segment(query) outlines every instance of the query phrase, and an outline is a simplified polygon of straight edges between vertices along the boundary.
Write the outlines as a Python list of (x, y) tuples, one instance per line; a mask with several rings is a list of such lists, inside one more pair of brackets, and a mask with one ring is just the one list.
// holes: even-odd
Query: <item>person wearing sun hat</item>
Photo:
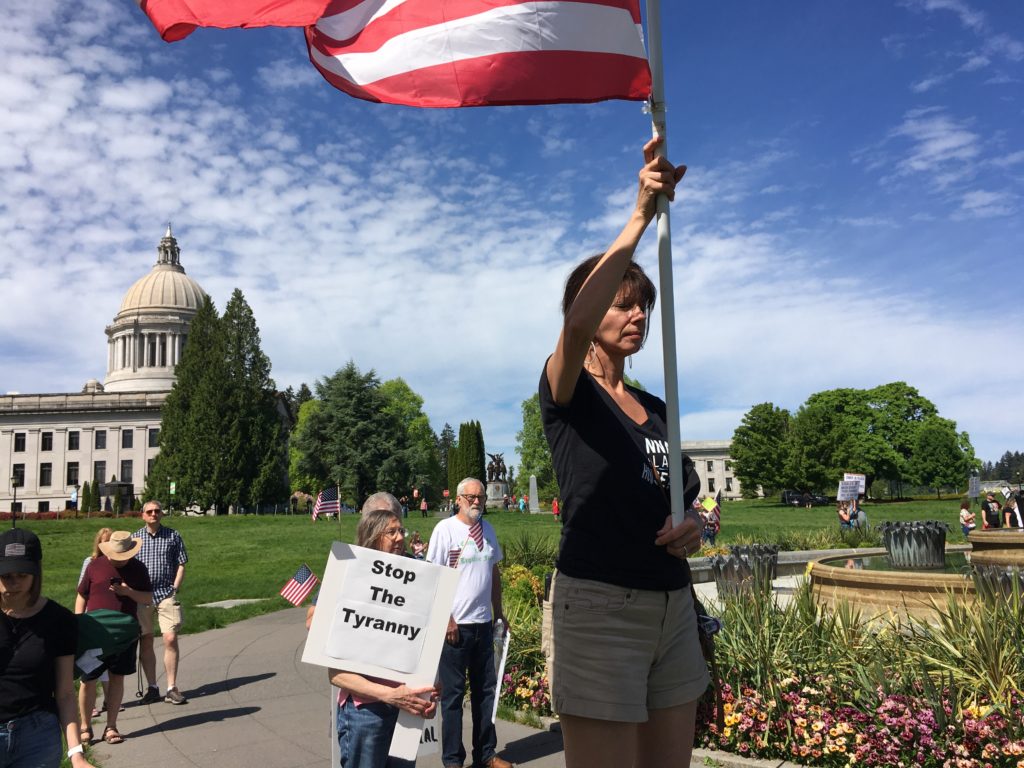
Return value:
[[(109, 540), (99, 544), (101, 555), (90, 562), (78, 587), (74, 613), (81, 613), (101, 609), (115, 610), (137, 618), (139, 605), (149, 605), (152, 601), (152, 585), (146, 567), (134, 557), (142, 545), (126, 531), (114, 531)], [(108, 665), (109, 681), (105, 688), (107, 711), (103, 740), (110, 744), (119, 744), (124, 740), (117, 728), (117, 718), (124, 691), (124, 676), (136, 673), (137, 641)], [(79, 706), (83, 732), (91, 736), (90, 721), (96, 694), (96, 679), (83, 678), (79, 693)]]
[(18, 528), (0, 532), (0, 695), (0, 764), (13, 768), (58, 768), (62, 758), (62, 732), (69, 747), (67, 754), (73, 768), (91, 768), (84, 754), (75, 707), (73, 668), (77, 637), (77, 623), (70, 611), (42, 595), (42, 549), (38, 538), (29, 530)]

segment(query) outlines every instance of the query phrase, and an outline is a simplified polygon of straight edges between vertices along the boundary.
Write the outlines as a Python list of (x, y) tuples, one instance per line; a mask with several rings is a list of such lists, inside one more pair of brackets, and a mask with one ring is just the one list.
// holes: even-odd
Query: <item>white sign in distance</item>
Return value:
[[(415, 687), (432, 686), (434, 682), (459, 575), (457, 570), (422, 561), (334, 541), (325, 569), (323, 581), (302, 657), (303, 662), (403, 683)], [(390, 750), (391, 755), (411, 760), (415, 758), (423, 730), (423, 719), (401, 710)]]
[(844, 480), (839, 483), (837, 494), (837, 501), (852, 500), (856, 500), (860, 492), (860, 486), (858, 480)]
[(858, 481), (858, 490), (860, 494), (866, 494), (866, 475), (859, 473), (844, 473), (844, 481)]
[(974, 499), (980, 498), (980, 476), (974, 475), (969, 478), (968, 497)]

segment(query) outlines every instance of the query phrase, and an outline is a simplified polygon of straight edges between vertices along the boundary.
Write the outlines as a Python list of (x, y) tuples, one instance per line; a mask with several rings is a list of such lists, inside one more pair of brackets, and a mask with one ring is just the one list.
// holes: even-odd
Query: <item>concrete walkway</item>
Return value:
[[(119, 715), (118, 728), (127, 739), (120, 745), (95, 744), (92, 750), (104, 768), (186, 768), (214, 766), (223, 768), (329, 768), (333, 730), (329, 714), (329, 696), (325, 669), (300, 662), (306, 636), (304, 608), (283, 610), (202, 633), (182, 636), (181, 688), (190, 701), (181, 707), (163, 703), (140, 705), (135, 697), (136, 676), (126, 679), (126, 710)], [(543, 731), (498, 719), (497, 724), (499, 754), (524, 768), (563, 768), (561, 733), (557, 731)], [(721, 766), (749, 766), (761, 763), (714, 752), (713, 759)], [(800, 577), (789, 576), (775, 581), (777, 594), (784, 600)], [(441, 758), (436, 754), (419, 758), (416, 768), (439, 768)], [(714, 582), (695, 585), (702, 597), (715, 597)], [(702, 751), (695, 753), (692, 766), (704, 766), (712, 754)], [(97, 739), (103, 732), (103, 715), (93, 722)], [(464, 727), (467, 743), (471, 726), (467, 715)], [(156, 658), (163, 664), (159, 639)]]
[[(118, 728), (127, 740), (120, 745), (95, 744), (92, 750), (105, 768), (190, 768), (194, 766), (228, 768), (329, 768), (332, 732), (326, 670), (300, 662), (306, 631), (304, 626), (305, 608), (285, 610), (236, 623), (226, 628), (181, 637), (181, 688), (190, 701), (185, 705), (158, 704), (140, 705), (135, 698), (136, 677), (126, 679), (126, 708), (118, 718)], [(498, 720), (499, 753), (524, 768), (560, 768), (563, 764), (561, 735)], [(441, 759), (436, 754), (419, 759), (417, 768), (439, 768)], [(102, 734), (103, 716), (94, 721), (96, 737)], [(470, 726), (467, 714), (466, 737), (468, 742)], [(158, 640), (157, 659), (162, 659)]]

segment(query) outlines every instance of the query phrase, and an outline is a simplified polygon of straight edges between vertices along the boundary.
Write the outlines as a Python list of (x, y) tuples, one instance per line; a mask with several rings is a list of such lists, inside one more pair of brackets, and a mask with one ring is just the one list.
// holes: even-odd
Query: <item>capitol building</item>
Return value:
[(140, 495), (159, 449), (161, 407), (175, 381), (175, 370), (187, 342), (189, 325), (207, 295), (196, 281), (184, 273), (176, 240), (169, 225), (157, 248), (157, 260), (152, 269), (129, 288), (111, 324), (104, 329), (107, 337), (106, 375), (102, 383), (91, 378), (77, 394), (0, 394), (0, 509), (29, 514), (64, 510), (77, 495), (82, 482), (110, 483), (115, 479), (129, 493)]

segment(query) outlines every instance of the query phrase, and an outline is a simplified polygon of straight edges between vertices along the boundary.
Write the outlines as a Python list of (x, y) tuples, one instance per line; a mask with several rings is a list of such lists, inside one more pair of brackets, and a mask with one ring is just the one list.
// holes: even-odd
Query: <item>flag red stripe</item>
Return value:
[(165, 41), (172, 42), (186, 37), (198, 26), (223, 28), (277, 26), (289, 27), (313, 25), (323, 14), (328, 0), (136, 0)]
[(566, 8), (582, 5), (597, 6), (628, 11), (633, 24), (640, 24), (639, 0), (531, 0), (405, 0), (378, 17), (372, 18), (380, 2), (337, 0), (328, 4), (322, 16), (316, 23), (317, 33), (323, 36), (325, 45), (358, 45), (353, 50), (375, 50), (384, 42), (397, 35), (436, 25), (451, 23), (503, 7), (524, 6), (534, 11), (535, 20), (531, 26), (539, 27), (551, 25), (550, 18)]
[(650, 94), (650, 73), (646, 60), (613, 54), (566, 51), (536, 51), (503, 54), (436, 65), (382, 79), (361, 87), (321, 67), (313, 57), (311, 49), (311, 61), (331, 85), (353, 96), (370, 101), (426, 107), (443, 107), (588, 102), (610, 99), (645, 100)]

